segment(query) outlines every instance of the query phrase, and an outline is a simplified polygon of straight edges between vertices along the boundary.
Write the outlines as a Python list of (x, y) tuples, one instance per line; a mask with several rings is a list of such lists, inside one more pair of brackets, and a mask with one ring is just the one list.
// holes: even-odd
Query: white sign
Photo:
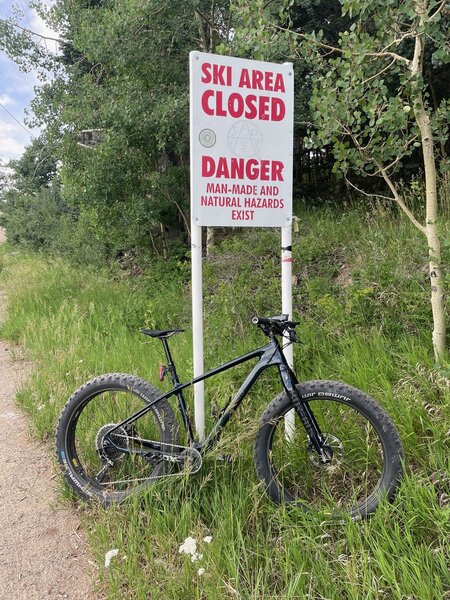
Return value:
[(190, 52), (191, 155), (191, 212), (194, 224), (202, 226), (286, 227), (291, 224), (292, 216), (293, 91), (293, 71), (291, 63), (283, 65), (197, 52)]

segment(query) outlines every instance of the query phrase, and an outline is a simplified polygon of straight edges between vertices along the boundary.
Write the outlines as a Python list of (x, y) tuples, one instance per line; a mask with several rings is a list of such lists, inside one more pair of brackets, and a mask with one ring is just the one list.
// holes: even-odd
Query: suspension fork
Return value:
[(283, 364), (278, 365), (281, 380), (284, 388), (308, 436), (310, 442), (319, 455), (323, 455), (324, 438), (317, 422), (308, 404), (302, 401), (296, 386), (298, 381), (294, 373), (287, 364)]

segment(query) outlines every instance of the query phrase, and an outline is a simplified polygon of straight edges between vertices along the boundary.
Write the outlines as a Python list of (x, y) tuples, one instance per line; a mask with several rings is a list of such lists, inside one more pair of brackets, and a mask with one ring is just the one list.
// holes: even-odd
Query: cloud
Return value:
[(6, 105), (10, 104), (14, 104), (14, 100), (9, 96), (6, 94), (2, 94), (4, 95), (0, 95), (0, 104)]
[[(0, 64), (0, 157), (7, 160), (19, 158), (23, 152), (26, 145), (30, 144), (31, 137), (27, 127), (24, 123), (25, 116), (24, 111), (28, 105), (34, 94), (31, 83), (27, 84), (27, 74), (21, 73), (15, 64), (1, 56)], [(39, 135), (36, 131), (31, 133), (36, 136)]]
[(25, 131), (21, 134), (19, 125), (16, 126), (0, 121), (0, 161), (4, 163), (9, 161), (9, 160), (18, 158), (24, 152), (24, 147), (30, 143), (29, 139)]

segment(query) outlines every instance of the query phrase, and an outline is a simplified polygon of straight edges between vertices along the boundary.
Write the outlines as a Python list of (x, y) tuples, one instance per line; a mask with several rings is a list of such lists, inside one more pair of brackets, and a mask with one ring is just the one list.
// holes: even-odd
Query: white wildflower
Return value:
[(111, 560), (112, 558), (117, 556), (119, 551), (119, 549), (115, 548), (117, 549), (112, 549), (105, 553), (105, 568), (107, 568), (110, 566)]
[(205, 536), (203, 539), (204, 542), (210, 544), (212, 541), (212, 536)]
[(184, 542), (180, 547), (179, 549), (179, 553), (182, 553), (189, 554), (192, 556), (197, 553), (197, 544), (196, 539), (191, 537), (187, 537)]
[(205, 569), (203, 568), (199, 568), (198, 571), (198, 575), (201, 576), (205, 573)]
[(187, 554), (191, 556), (191, 562), (195, 562), (203, 558), (203, 554), (197, 552), (197, 542), (195, 538), (187, 537), (179, 549), (179, 553)]
[(191, 562), (196, 562), (197, 560), (201, 560), (203, 558), (203, 554), (202, 554), (195, 552), (191, 555)]

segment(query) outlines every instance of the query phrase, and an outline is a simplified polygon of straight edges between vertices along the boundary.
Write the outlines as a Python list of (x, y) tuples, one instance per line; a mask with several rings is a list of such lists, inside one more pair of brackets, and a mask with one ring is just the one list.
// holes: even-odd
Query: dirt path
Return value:
[[(17, 352), (7, 343), (0, 341), (0, 600), (85, 599), (98, 599), (103, 597), (93, 591), (93, 583), (89, 575), (92, 568), (85, 538), (77, 517), (73, 512), (58, 505), (55, 489), (55, 472), (50, 456), (50, 448), (33, 440), (29, 435), (27, 418), (19, 411), (14, 402), (15, 393), (31, 374), (31, 364), (17, 358)], [(4, 311), (5, 297), (0, 291), (0, 321)]]

